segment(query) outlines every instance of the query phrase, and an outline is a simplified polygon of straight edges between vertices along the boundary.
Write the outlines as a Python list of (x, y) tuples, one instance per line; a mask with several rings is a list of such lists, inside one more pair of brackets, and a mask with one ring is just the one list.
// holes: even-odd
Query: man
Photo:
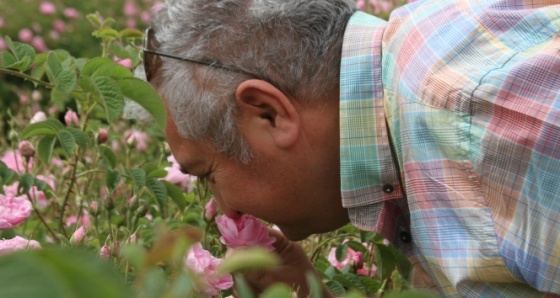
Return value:
[(146, 37), (145, 64), (147, 77), (163, 97), (169, 113), (166, 137), (174, 156), (185, 172), (207, 179), (222, 212), (232, 218), (247, 212), (277, 225), (284, 235), (278, 235), (277, 250), (285, 265), (276, 271), (248, 277), (254, 289), (261, 290), (274, 281), (284, 281), (306, 293), (304, 272), (313, 269), (302, 250), (291, 241), (338, 228), (350, 221), (359, 228), (379, 232), (409, 256), (415, 268), (411, 278), (413, 286), (427, 288), (447, 296), (522, 297), (560, 294), (560, 182), (560, 1), (456, 0), (417, 1), (395, 11), (387, 22), (361, 12), (356, 12), (352, 0), (281, 0), (259, 1), (237, 0), (171, 0), (158, 15)]

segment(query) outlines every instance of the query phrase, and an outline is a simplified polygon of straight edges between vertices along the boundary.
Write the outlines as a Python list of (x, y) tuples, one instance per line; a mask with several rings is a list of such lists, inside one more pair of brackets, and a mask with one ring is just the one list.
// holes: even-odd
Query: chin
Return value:
[(311, 235), (312, 233), (307, 232), (302, 229), (294, 228), (279, 227), (282, 233), (288, 240), (293, 241), (300, 241), (305, 239)]

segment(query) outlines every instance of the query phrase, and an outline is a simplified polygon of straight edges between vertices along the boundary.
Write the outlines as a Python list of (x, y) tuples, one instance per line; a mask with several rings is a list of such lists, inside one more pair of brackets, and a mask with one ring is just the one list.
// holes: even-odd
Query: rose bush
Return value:
[[(162, 130), (166, 117), (161, 100), (149, 84), (136, 78), (132, 70), (138, 66), (143, 30), (159, 1), (116, 0), (102, 9), (106, 11), (117, 11), (115, 18), (103, 17), (84, 2), (77, 7), (75, 2), (29, 1), (41, 17), (31, 24), (21, 24), (0, 13), (0, 28), (10, 28), (0, 41), (0, 96), (9, 99), (0, 103), (0, 191), (0, 289), (8, 289), (20, 297), (35, 297), (49, 293), (58, 296), (74, 297), (70, 289), (58, 288), (47, 280), (57, 280), (77, 288), (88, 286), (87, 291), (80, 290), (82, 297), (154, 297), (229, 296), (234, 288), (240, 297), (251, 297), (240, 271), (271, 266), (277, 261), (270, 253), (274, 239), (268, 235), (268, 225), (249, 214), (235, 220), (220, 215), (206, 185), (193, 177), (182, 173), (165, 143)], [(407, 288), (404, 280), (410, 268), (405, 258), (376, 234), (363, 232), (348, 226), (335, 232), (314, 236), (302, 243), (325, 283), (338, 296), (370, 296), (388, 292), (397, 293)], [(398, 3), (371, 0), (357, 3), (365, 10), (385, 14)], [(153, 124), (146, 125), (143, 121), (125, 118), (127, 112), (139, 106), (150, 112)], [(273, 287), (262, 297), (291, 297), (292, 289)], [(80, 31), (88, 27), (87, 35), (98, 41), (94, 47), (83, 41)], [(38, 288), (28, 287), (25, 277), (33, 279)], [(43, 276), (46, 267), (51, 268), (49, 276)], [(62, 36), (72, 39), (71, 46)]]

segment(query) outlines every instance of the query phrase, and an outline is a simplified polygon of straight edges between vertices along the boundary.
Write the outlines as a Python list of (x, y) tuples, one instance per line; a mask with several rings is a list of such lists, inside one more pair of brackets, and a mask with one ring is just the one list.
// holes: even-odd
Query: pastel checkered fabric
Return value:
[(361, 12), (356, 13), (349, 21), (344, 39), (341, 67), (340, 114), (341, 178), (343, 202), (353, 223), (360, 228), (381, 233), (407, 254), (415, 267), (410, 279), (415, 286), (429, 288), (446, 296), (485, 297), (532, 297), (560, 295), (560, 1), (498, 0), (427, 0), (412, 3), (394, 11), (387, 22)]

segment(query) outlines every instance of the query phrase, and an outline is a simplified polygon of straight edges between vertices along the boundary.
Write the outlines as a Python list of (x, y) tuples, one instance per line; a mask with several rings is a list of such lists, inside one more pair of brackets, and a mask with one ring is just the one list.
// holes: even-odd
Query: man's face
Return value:
[(289, 150), (277, 150), (259, 141), (252, 141), (249, 135), (248, 140), (255, 157), (248, 165), (237, 162), (223, 153), (216, 152), (208, 143), (198, 142), (181, 137), (173, 120), (169, 115), (166, 130), (166, 137), (172, 153), (182, 169), (192, 175), (206, 177), (220, 210), (231, 218), (247, 213), (277, 225), (290, 240), (300, 240), (314, 233), (329, 231), (347, 223), (347, 215), (340, 202), (338, 170), (338, 150), (331, 158), (329, 154), (324, 154), (306, 144), (305, 149)]

